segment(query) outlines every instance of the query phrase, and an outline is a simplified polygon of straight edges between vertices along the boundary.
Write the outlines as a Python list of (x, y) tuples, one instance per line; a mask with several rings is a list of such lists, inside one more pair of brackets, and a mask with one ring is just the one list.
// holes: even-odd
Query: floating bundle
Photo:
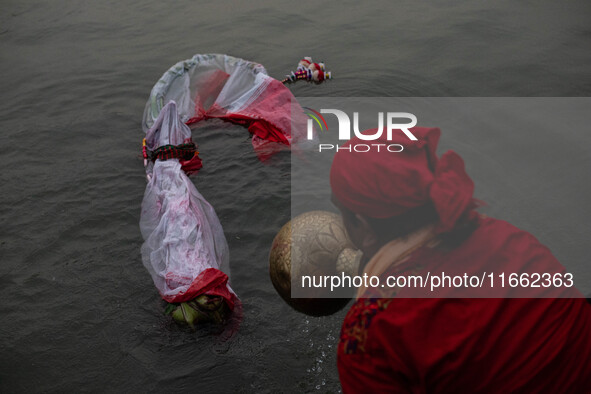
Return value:
[(197, 172), (203, 166), (196, 144), (192, 141), (190, 127), (208, 119), (215, 118), (245, 126), (252, 135), (252, 144), (260, 159), (287, 147), (305, 136), (306, 118), (301, 108), (291, 93), (281, 82), (270, 77), (262, 65), (225, 55), (212, 54), (208, 55), (196, 55), (192, 58), (178, 63), (165, 72), (153, 88), (144, 111), (143, 128), (146, 134), (142, 144), (142, 152), (148, 182), (142, 204), (140, 226), (144, 242), (141, 249), (143, 263), (150, 273), (162, 298), (170, 303), (168, 310), (175, 319), (192, 325), (201, 321), (219, 321), (224, 312), (234, 310), (240, 303), (230, 284), (229, 250), (221, 224), (212, 206), (204, 199), (188, 176)]

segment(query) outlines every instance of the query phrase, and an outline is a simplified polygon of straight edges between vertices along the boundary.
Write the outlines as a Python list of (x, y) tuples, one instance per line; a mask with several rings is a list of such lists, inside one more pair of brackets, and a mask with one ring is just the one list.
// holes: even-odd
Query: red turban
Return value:
[[(467, 211), (475, 206), (473, 198), (474, 184), (465, 171), (463, 159), (453, 151), (449, 151), (437, 159), (436, 150), (440, 135), (440, 129), (415, 127), (409, 130), (418, 140), (413, 142), (402, 133), (392, 135), (393, 140), (387, 140), (385, 132), (379, 139), (372, 141), (365, 141), (355, 137), (341, 146), (335, 156), (331, 168), (330, 179), (333, 195), (347, 208), (353, 212), (376, 218), (387, 218), (400, 215), (412, 209), (432, 202), (441, 220), (437, 231), (442, 232), (451, 230), (459, 218)], [(371, 145), (371, 150), (367, 152), (357, 152), (353, 149), (347, 150), (349, 146), (353, 147), (357, 144)], [(402, 152), (390, 152), (385, 147), (391, 144), (399, 144), (403, 146)], [(373, 135), (376, 129), (365, 132)], [(379, 150), (377, 144), (383, 144)]]

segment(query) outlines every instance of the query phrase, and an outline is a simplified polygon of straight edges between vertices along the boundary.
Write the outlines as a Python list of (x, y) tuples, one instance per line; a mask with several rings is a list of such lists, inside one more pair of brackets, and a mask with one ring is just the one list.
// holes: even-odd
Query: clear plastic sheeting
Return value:
[[(294, 144), (306, 142), (307, 118), (294, 96), (281, 82), (269, 76), (262, 65), (222, 54), (194, 55), (194, 57), (171, 66), (154, 86), (144, 112), (143, 127), (146, 134), (144, 157), (148, 182), (142, 206), (140, 225), (145, 242), (142, 247), (142, 259), (162, 297), (169, 302), (184, 302), (203, 294), (222, 295), (231, 309), (237, 299), (229, 285), (229, 251), (221, 225), (212, 207), (200, 194), (183, 170), (198, 170), (202, 165), (197, 155), (187, 161), (179, 161), (177, 154), (167, 154), (181, 149), (181, 145), (191, 145), (191, 130), (188, 125), (194, 125), (204, 120), (215, 118), (245, 126), (253, 136), (252, 144), (259, 158), (263, 160), (279, 150), (293, 149)], [(158, 155), (153, 154), (161, 146)]]
[(214, 103), (230, 112), (238, 112), (246, 107), (249, 102), (253, 99), (274, 79), (268, 76), (263, 65), (222, 54), (197, 54), (190, 59), (179, 62), (166, 71), (152, 89), (144, 114), (143, 124), (144, 132), (152, 127), (162, 108), (170, 101), (175, 101), (178, 106), (178, 112), (182, 121), (186, 122), (197, 115), (196, 109), (208, 110)]
[[(183, 143), (191, 138), (191, 129), (181, 121), (178, 112), (176, 102), (170, 101), (162, 110), (150, 129), (146, 130), (146, 148), (152, 151), (159, 147), (167, 145), (177, 145)], [(152, 174), (154, 163), (149, 161), (146, 170), (148, 176)]]
[(152, 90), (144, 112), (143, 127), (146, 132), (154, 125), (164, 105), (170, 101), (175, 101), (178, 106), (178, 113), (182, 122), (193, 125), (210, 118), (217, 118), (244, 126), (253, 134), (252, 143), (257, 154), (262, 159), (275, 152), (287, 148), (297, 142), (305, 140), (307, 119), (292, 93), (279, 81), (269, 76), (262, 65), (226, 55), (218, 54), (198, 54), (187, 60), (179, 62), (164, 73)]
[[(157, 288), (163, 298), (169, 302), (182, 302), (204, 293), (222, 295), (232, 307), (235, 296), (227, 282), (229, 277), (229, 251), (222, 227), (213, 208), (198, 191), (192, 182), (182, 170), (178, 159), (170, 159), (165, 161), (157, 160), (145, 170), (150, 176), (142, 204), (140, 223), (141, 232), (145, 241), (141, 249), (143, 263), (150, 273)], [(191, 137), (191, 131), (178, 117), (176, 103), (172, 101), (162, 108), (158, 117), (146, 134), (146, 144), (151, 150), (164, 145), (177, 145)]]

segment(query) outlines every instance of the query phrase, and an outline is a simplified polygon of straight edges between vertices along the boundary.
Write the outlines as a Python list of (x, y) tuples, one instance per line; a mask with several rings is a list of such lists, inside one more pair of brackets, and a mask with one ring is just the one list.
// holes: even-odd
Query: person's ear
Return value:
[(354, 222), (357, 229), (358, 234), (363, 234), (360, 240), (361, 242), (360, 248), (365, 251), (369, 250), (373, 250), (378, 244), (378, 238), (376, 233), (365, 216), (361, 214), (355, 214), (355, 218)]

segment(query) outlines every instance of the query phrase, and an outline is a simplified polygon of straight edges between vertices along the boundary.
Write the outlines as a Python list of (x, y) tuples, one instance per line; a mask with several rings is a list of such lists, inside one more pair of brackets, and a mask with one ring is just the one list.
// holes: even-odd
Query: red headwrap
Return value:
[[(473, 198), (474, 184), (465, 171), (463, 159), (453, 151), (448, 151), (439, 160), (435, 154), (440, 135), (440, 129), (415, 127), (409, 130), (419, 141), (411, 141), (403, 133), (393, 135), (393, 140), (387, 140), (385, 133), (376, 141), (364, 141), (356, 137), (350, 140), (340, 147), (333, 160), (330, 175), (331, 188), (334, 195), (344, 206), (354, 212), (374, 218), (387, 218), (400, 215), (409, 210), (432, 202), (440, 218), (438, 232), (450, 231), (462, 214), (475, 206)], [(368, 152), (349, 151), (342, 149), (357, 144), (369, 144), (372, 149)], [(378, 151), (376, 144), (399, 144), (405, 148), (399, 153), (390, 152), (382, 145)], [(368, 130), (367, 134), (375, 134), (375, 130)]]

